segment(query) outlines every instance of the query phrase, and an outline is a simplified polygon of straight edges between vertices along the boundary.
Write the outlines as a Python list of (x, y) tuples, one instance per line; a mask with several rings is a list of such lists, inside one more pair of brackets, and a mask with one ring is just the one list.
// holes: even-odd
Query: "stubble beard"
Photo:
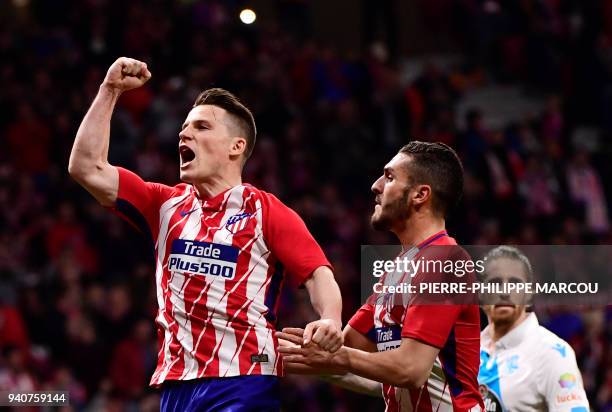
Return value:
[(374, 229), (380, 231), (389, 231), (398, 223), (407, 220), (410, 216), (410, 209), (407, 203), (409, 188), (407, 188), (404, 192), (401, 197), (384, 206), (381, 205), (381, 210), (377, 217), (376, 212), (374, 212), (371, 218), (371, 224)]

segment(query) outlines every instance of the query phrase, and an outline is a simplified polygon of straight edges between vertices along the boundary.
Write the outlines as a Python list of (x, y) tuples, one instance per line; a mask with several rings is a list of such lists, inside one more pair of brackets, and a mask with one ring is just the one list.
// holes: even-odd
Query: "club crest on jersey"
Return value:
[(227, 220), (225, 227), (228, 231), (234, 234), (245, 228), (249, 218), (254, 214), (245, 212), (243, 213), (239, 213), (232, 216)]
[(229, 280), (235, 278), (236, 266), (239, 249), (233, 246), (207, 242), (201, 242), (182, 239), (175, 239), (172, 243), (171, 253), (168, 259), (168, 270), (223, 278)]

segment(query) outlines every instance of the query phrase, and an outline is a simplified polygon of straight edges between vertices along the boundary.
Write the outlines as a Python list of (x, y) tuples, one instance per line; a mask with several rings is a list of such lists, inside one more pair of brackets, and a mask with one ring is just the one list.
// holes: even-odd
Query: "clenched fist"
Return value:
[(141, 86), (151, 78), (151, 74), (147, 67), (146, 63), (131, 58), (121, 57), (114, 62), (110, 67), (103, 82), (103, 86), (105, 86), (116, 91), (121, 92), (127, 91)]

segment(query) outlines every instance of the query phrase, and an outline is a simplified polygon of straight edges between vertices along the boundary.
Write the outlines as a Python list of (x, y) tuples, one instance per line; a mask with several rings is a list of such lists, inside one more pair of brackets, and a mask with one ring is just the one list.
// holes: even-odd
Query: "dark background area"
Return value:
[[(253, 2), (227, 1), (12, 0), (0, 2), (0, 390), (69, 389), (73, 410), (156, 410), (159, 394), (147, 386), (157, 355), (153, 321), (156, 309), (153, 259), (142, 236), (103, 208), (67, 176), (67, 162), (75, 133), (110, 64), (121, 55), (146, 61), (154, 76), (146, 87), (124, 94), (114, 114), (111, 135), (110, 162), (132, 169), (146, 179), (175, 185), (178, 178), (177, 133), (196, 95), (204, 88), (219, 85), (237, 94), (255, 113), (260, 135), (243, 180), (275, 194), (302, 216), (334, 265), (343, 296), (345, 322), (359, 306), (359, 245), (393, 243), (393, 238), (368, 228), (373, 199), (369, 188), (391, 156), (409, 140), (443, 141), (458, 150), (466, 169), (465, 197), (449, 222), (449, 231), (462, 244), (610, 244), (612, 97), (612, 1), (526, 0), (440, 0), (335, 2), (287, 0)], [(612, 411), (611, 311), (606, 307), (559, 307), (538, 310), (540, 320), (574, 347), (593, 410)], [(289, 377), (283, 383), (283, 409), (294, 411), (383, 410), (382, 400), (353, 394), (308, 377)], [(304, 291), (284, 291), (280, 325), (301, 326), (314, 318)], [(242, 25), (237, 16), (243, 6), (252, 6), (261, 16), (252, 26)]]

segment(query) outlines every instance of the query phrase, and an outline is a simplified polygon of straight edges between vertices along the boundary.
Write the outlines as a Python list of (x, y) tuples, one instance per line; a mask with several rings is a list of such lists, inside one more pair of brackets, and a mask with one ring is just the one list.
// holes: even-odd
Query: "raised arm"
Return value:
[(73, 178), (88, 191), (104, 206), (113, 206), (117, 197), (119, 180), (116, 168), (108, 163), (108, 154), (110, 135), (110, 124), (113, 110), (122, 92), (142, 86), (151, 76), (146, 64), (130, 58), (123, 57), (116, 60), (110, 67), (96, 97), (84, 118), (80, 126), (71, 152), (68, 171)]

